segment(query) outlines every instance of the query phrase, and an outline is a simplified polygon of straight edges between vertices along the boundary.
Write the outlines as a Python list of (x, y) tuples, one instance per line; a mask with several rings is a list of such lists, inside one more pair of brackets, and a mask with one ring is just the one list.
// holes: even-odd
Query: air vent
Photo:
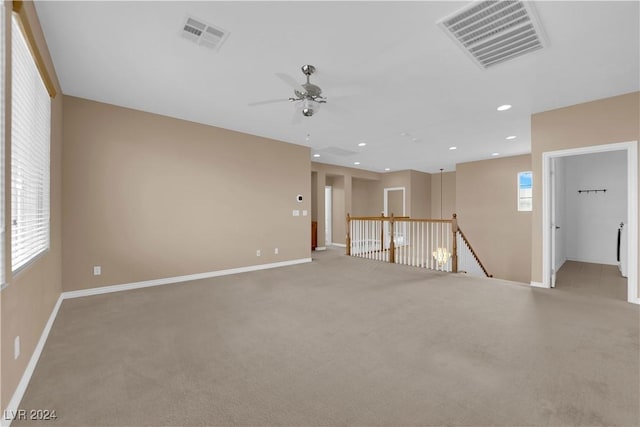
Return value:
[(498, 64), (518, 57), (542, 48), (546, 45), (542, 29), (537, 20), (532, 2), (501, 0), (503, 1), (485, 1), (475, 2), (438, 22), (439, 26), (479, 65), (485, 69)]
[(229, 34), (228, 32), (218, 27), (206, 23), (202, 20), (190, 17), (187, 17), (183, 27), (182, 36), (196, 43), (214, 50), (218, 50), (227, 38)]

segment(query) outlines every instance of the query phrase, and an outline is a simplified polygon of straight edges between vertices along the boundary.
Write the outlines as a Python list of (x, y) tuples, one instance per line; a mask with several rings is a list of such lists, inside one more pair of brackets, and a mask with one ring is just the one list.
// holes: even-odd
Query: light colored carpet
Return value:
[(67, 426), (125, 425), (130, 426), (346, 426), (483, 425), (500, 426), (639, 425), (639, 307), (615, 300), (529, 287), (508, 282), (439, 273), (343, 256), (340, 252), (314, 253), (314, 263), (271, 270), (64, 301), (20, 408), (57, 410), (58, 420), (51, 424)]
[(556, 281), (556, 288), (559, 290), (582, 293), (582, 294), (616, 299), (622, 301), (627, 301), (627, 279), (622, 276), (617, 266), (573, 261), (566, 261), (558, 271)]

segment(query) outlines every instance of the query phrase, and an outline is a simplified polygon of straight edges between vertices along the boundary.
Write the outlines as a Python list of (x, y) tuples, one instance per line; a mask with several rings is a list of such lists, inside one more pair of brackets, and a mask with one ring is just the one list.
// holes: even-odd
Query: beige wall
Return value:
[(531, 124), (532, 140), (531, 140), (533, 183), (532, 251), (531, 256), (531, 281), (542, 282), (542, 175), (542, 153), (551, 151), (621, 142), (636, 141), (640, 140), (640, 91), (629, 94), (608, 98), (532, 115)]
[[(126, 283), (305, 258), (310, 256), (310, 216), (292, 217), (292, 210), (310, 210), (311, 175), (308, 148), (115, 106), (64, 96), (63, 203), (63, 281), (65, 290), (71, 290)], [(102, 276), (92, 276), (93, 265), (102, 266)], [(297, 193), (304, 196), (302, 204), (296, 201)], [(255, 256), (258, 249), (263, 253), (261, 257)]]
[[(6, 203), (5, 228), (7, 230), (4, 261), (8, 287), (0, 292), (1, 306), (1, 367), (0, 371), (1, 385), (0, 397), (2, 408), (6, 408), (26, 367), (61, 291), (61, 258), (62, 254), (61, 233), (61, 172), (62, 138), (62, 96), (53, 65), (32, 3), (24, 2), (26, 16), (33, 32), (37, 46), (44, 60), (48, 72), (59, 94), (52, 100), (51, 135), (51, 199), (51, 234), (50, 249), (13, 277), (11, 273), (11, 240), (10, 203)], [(10, 56), (11, 52), (11, 13), (6, 13), (6, 39), (5, 50), (7, 57), (6, 69), (2, 71), (6, 75), (5, 98), (5, 193), (7, 202), (11, 200), (10, 194), (11, 102), (10, 96), (11, 80)], [(13, 356), (15, 336), (20, 336), (21, 346), (21, 355), (15, 360)]]
[(358, 178), (352, 178), (352, 211), (350, 214), (354, 216), (378, 216), (382, 211), (382, 206), (378, 204), (379, 197), (374, 197), (379, 189), (379, 181), (362, 179)]
[(443, 172), (442, 176), (442, 213), (440, 208), (441, 200), (440, 194), (441, 192), (440, 182), (441, 180), (440, 173), (434, 174), (431, 175), (431, 218), (440, 218), (441, 212), (442, 214), (442, 218), (447, 219), (451, 218), (454, 213), (456, 213), (456, 172)]
[(458, 223), (490, 274), (497, 278), (530, 283), (531, 259), (531, 212), (518, 212), (517, 207), (517, 176), (518, 172), (531, 170), (531, 159), (529, 155), (457, 164), (456, 169), (456, 206), (458, 217)]
[(410, 189), (411, 199), (411, 207), (410, 216), (414, 218), (429, 218), (431, 210), (431, 180), (432, 178), (430, 174), (411, 170), (410, 175), (411, 185)]

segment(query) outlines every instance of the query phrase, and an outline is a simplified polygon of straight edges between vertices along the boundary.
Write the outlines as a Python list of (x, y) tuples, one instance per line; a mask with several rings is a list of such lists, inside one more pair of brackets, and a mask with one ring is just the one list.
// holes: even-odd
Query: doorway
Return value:
[[(626, 232), (621, 252), (625, 252), (627, 280), (626, 301), (633, 303), (640, 303), (638, 296), (638, 186), (637, 178), (638, 174), (637, 141), (628, 142), (556, 151), (543, 153), (542, 163), (543, 191), (542, 221), (543, 269), (543, 287), (550, 288), (555, 286), (558, 263), (561, 258), (558, 254), (558, 241), (566, 238), (562, 230), (562, 225), (557, 217), (559, 209), (563, 202), (558, 193), (558, 180), (559, 174), (555, 171), (564, 159), (585, 154), (604, 153), (614, 151), (626, 151), (626, 216), (627, 224), (625, 224)], [(584, 190), (604, 190), (604, 188), (585, 188)], [(585, 193), (584, 197), (597, 194)]]
[(332, 244), (332, 186), (325, 186), (325, 245), (328, 246)]

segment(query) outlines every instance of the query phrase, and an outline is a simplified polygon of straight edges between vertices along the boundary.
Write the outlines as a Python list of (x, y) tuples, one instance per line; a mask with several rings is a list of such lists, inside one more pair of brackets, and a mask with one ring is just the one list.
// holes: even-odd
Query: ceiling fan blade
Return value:
[(305, 93), (306, 91), (294, 78), (286, 74), (282, 73), (275, 73), (275, 75), (288, 85), (292, 87), (295, 90)]
[(255, 102), (253, 102), (246, 105), (250, 106), (256, 106), (268, 104), (284, 102), (289, 102), (289, 99), (273, 99), (271, 100), (267, 100)]

